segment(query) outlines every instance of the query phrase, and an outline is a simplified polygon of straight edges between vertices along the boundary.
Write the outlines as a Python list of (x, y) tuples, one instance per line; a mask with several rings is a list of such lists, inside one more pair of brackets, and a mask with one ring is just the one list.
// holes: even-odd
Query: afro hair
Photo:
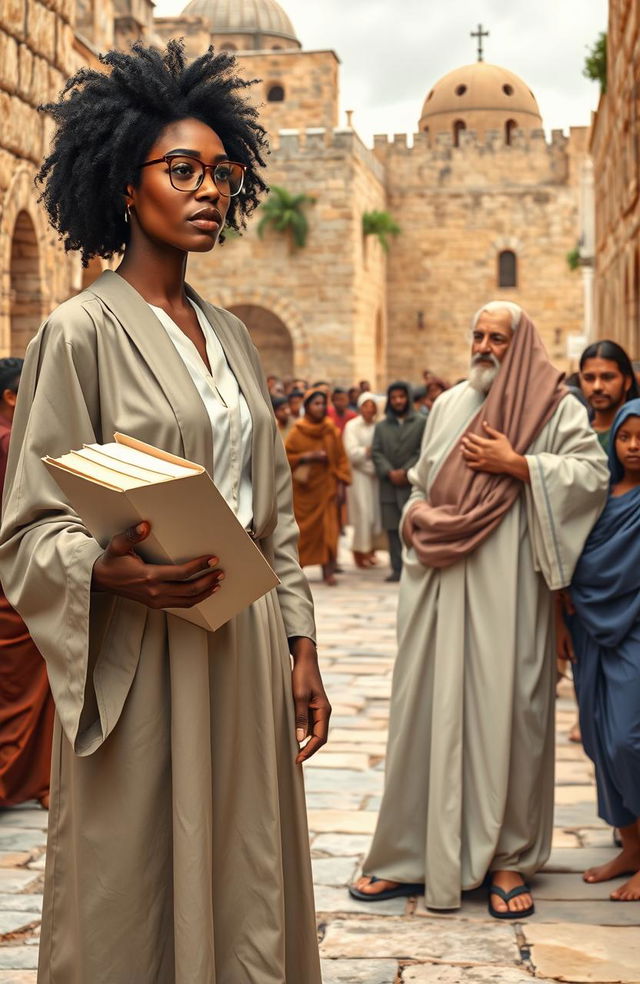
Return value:
[(140, 167), (161, 131), (169, 124), (187, 118), (196, 118), (217, 132), (230, 158), (248, 166), (242, 192), (231, 199), (225, 225), (238, 232), (245, 227), (247, 216), (258, 206), (260, 194), (267, 189), (258, 169), (264, 166), (268, 147), (264, 128), (258, 123), (258, 113), (243, 96), (242, 90), (254, 83), (242, 79), (235, 73), (235, 59), (228, 52), (215, 53), (213, 49), (187, 65), (182, 41), (171, 40), (164, 53), (137, 41), (129, 52), (111, 51), (100, 58), (110, 69), (109, 73), (83, 68), (69, 79), (57, 102), (39, 107), (52, 115), (56, 125), (51, 152), (46, 158), (35, 180), (43, 186), (41, 197), (53, 227), (58, 231), (67, 251), (81, 250), (83, 266), (94, 257), (110, 258), (127, 246), (130, 228), (125, 220), (124, 196), (127, 185), (139, 185)]

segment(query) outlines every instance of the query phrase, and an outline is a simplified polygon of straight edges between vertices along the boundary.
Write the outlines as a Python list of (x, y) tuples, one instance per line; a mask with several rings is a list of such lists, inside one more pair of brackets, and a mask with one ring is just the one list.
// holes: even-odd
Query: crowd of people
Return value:
[(352, 551), (356, 567), (364, 568), (378, 565), (376, 550), (389, 550), (391, 568), (387, 581), (399, 582), (402, 568), (402, 548), (398, 531), (401, 514), (410, 493), (409, 470), (417, 463), (426, 419), (435, 400), (449, 385), (425, 369), (422, 384), (415, 387), (404, 381), (392, 382), (385, 395), (373, 393), (370, 382), (364, 379), (348, 390), (321, 379), (311, 384), (305, 379), (282, 379), (274, 374), (266, 377), (272, 405), (292, 471), (294, 511), (300, 530), (299, 550), (302, 566), (321, 564), (324, 584), (336, 586), (338, 539), (346, 524), (352, 526)]
[[(264, 192), (265, 135), (229, 52), (209, 52), (188, 64), (182, 43), (170, 41), (164, 53), (140, 44), (102, 57), (111, 72), (85, 69), (70, 79), (59, 101), (48, 106), (56, 131), (39, 176), (49, 220), (68, 248), (80, 249), (84, 260), (121, 254), (121, 264), (51, 312), (21, 361), (0, 361), (0, 470), (5, 484), (0, 535), (0, 806), (35, 797), (50, 810), (38, 984), (211, 983), (225, 981), (321, 984), (302, 767), (327, 741), (331, 711), (319, 671), (312, 595), (301, 567), (320, 564), (326, 585), (337, 584), (339, 532), (350, 522), (355, 564), (374, 568), (383, 533), (391, 556), (388, 580), (399, 581), (398, 650), (393, 679), (385, 788), (373, 841), (352, 895), (367, 903), (423, 891), (430, 909), (458, 908), (463, 891), (487, 884), (489, 914), (498, 919), (523, 919), (536, 909), (529, 880), (549, 857), (553, 825), (555, 660), (572, 661), (585, 750), (595, 764), (599, 812), (621, 839), (618, 857), (583, 874), (588, 883), (629, 876), (610, 896), (617, 902), (640, 901), (640, 405), (634, 369), (621, 347), (606, 339), (589, 346), (569, 387), (549, 359), (535, 326), (521, 307), (501, 300), (483, 305), (473, 317), (468, 377), (451, 387), (429, 372), (416, 390), (400, 379), (376, 395), (367, 379), (346, 390), (323, 381), (265, 379), (247, 329), (235, 316), (200, 297), (185, 280), (188, 253), (213, 251), (226, 227), (239, 232)], [(46, 470), (42, 457), (109, 440), (118, 430), (206, 467), (240, 523), (273, 567), (280, 583), (213, 633), (174, 614), (225, 590), (225, 574), (215, 553), (161, 565), (145, 561), (146, 517), (99, 544)]]

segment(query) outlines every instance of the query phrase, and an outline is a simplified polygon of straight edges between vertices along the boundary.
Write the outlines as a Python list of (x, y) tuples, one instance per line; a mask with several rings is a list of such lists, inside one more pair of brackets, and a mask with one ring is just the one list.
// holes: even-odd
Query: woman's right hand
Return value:
[(326, 461), (328, 457), (326, 450), (322, 449), (318, 449), (311, 452), (307, 455), (307, 460), (311, 462), (312, 461)]
[(150, 523), (144, 522), (113, 537), (103, 553), (94, 564), (91, 587), (93, 591), (112, 593), (143, 604), (152, 609), (177, 608), (191, 608), (220, 590), (220, 583), (225, 574), (217, 568), (218, 558), (207, 555), (182, 564), (147, 564), (135, 550), (135, 546), (147, 538), (151, 530)]

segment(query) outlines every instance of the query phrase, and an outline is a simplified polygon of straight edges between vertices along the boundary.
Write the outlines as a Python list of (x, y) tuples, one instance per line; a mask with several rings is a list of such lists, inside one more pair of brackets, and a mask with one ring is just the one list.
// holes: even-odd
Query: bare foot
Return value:
[(632, 878), (610, 894), (610, 898), (615, 901), (640, 901), (640, 870)]
[(581, 731), (579, 721), (576, 721), (569, 733), (568, 736), (569, 741), (580, 744), (582, 741)]
[(365, 876), (358, 879), (354, 885), (357, 889), (365, 894), (376, 895), (389, 889), (393, 889), (397, 887), (399, 883), (382, 879), (372, 883), (372, 878), (369, 876)]
[(598, 883), (632, 873), (637, 872), (640, 868), (640, 851), (636, 848), (624, 849), (612, 860), (602, 865), (588, 869), (583, 876), (584, 881), (590, 883)]
[[(499, 912), (521, 912), (530, 908), (533, 904), (533, 899), (530, 893), (526, 893), (517, 896), (510, 900), (508, 904), (496, 894), (491, 894), (491, 900), (494, 908)], [(491, 879), (492, 883), (500, 887), (507, 893), (519, 886), (524, 885), (524, 881), (522, 877), (519, 873), (512, 871), (495, 871), (491, 873)]]
[(44, 793), (40, 798), (39, 802), (43, 809), (49, 810), (49, 793)]
[(338, 582), (337, 578), (332, 574), (328, 574), (323, 579), (325, 585), (330, 586), (337, 586)]

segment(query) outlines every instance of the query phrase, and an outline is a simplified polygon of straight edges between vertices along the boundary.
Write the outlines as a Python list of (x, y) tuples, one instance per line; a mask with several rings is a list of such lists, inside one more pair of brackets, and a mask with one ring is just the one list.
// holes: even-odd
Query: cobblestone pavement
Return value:
[[(355, 903), (347, 894), (346, 885), (356, 876), (369, 843), (382, 790), (389, 696), (395, 647), (395, 614), (398, 586), (384, 583), (385, 568), (356, 573), (344, 552), (344, 573), (337, 588), (324, 588), (315, 569), (309, 571), (316, 603), (324, 678), (334, 709), (330, 744), (306, 767), (306, 779), (324, 984), (525, 984), (533, 979), (591, 984), (640, 984), (640, 904), (612, 904), (607, 897), (614, 884), (586, 885), (579, 876), (586, 867), (606, 860), (614, 852), (610, 830), (596, 818), (592, 770), (581, 749), (566, 739), (575, 716), (569, 685), (562, 683), (557, 709), (556, 808), (553, 853), (547, 868), (533, 882), (537, 911), (534, 917), (519, 924), (497, 922), (487, 915), (484, 891), (469, 893), (460, 911), (451, 915), (428, 913), (421, 898), (368, 905)], [(38, 806), (0, 811), (0, 984), (34, 984), (42, 892), (46, 815)]]

